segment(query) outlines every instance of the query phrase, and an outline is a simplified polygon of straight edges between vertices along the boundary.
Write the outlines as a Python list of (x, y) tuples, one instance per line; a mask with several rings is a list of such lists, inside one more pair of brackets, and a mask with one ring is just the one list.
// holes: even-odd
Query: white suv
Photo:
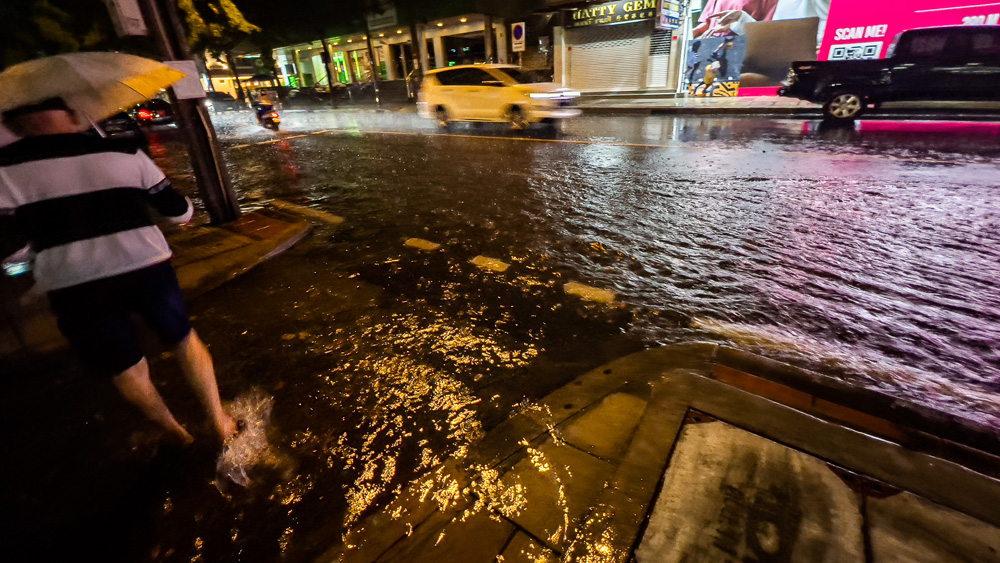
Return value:
[(508, 122), (516, 129), (523, 129), (536, 122), (555, 123), (559, 120), (580, 115), (581, 111), (573, 106), (580, 93), (563, 88), (559, 84), (534, 82), (515, 65), (484, 65), (480, 64), (449, 67), (430, 71), (425, 75), (418, 97), (418, 112), (423, 117), (437, 120), (443, 128), (453, 121)]

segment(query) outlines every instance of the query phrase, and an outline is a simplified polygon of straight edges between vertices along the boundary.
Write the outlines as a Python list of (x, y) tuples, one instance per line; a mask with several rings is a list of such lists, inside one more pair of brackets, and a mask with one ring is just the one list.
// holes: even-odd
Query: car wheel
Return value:
[(856, 119), (863, 113), (866, 103), (863, 96), (853, 91), (840, 91), (834, 93), (824, 107), (824, 116), (828, 119), (836, 121), (851, 121)]
[(508, 111), (507, 118), (511, 125), (512, 129), (517, 130), (523, 130), (528, 128), (530, 124), (524, 111), (517, 106), (512, 106)]
[(444, 107), (438, 107), (435, 113), (435, 117), (438, 122), (438, 126), (443, 129), (447, 129), (449, 125), (449, 115), (447, 111)]

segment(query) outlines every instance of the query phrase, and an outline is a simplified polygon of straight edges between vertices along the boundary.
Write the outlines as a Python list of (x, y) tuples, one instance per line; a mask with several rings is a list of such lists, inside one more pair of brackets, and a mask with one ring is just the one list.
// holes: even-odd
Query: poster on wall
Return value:
[(823, 38), (819, 54), (820, 60), (876, 59), (885, 57), (893, 38), (902, 31), (918, 28), (959, 25), (1000, 25), (1000, 2), (970, 2), (966, 0), (884, 0), (877, 2), (866, 0), (834, 0)]
[(708, 0), (694, 27), (691, 41), (739, 37), (745, 41), (744, 59), (741, 66), (742, 74), (734, 79), (738, 84), (739, 95), (776, 94), (776, 89), (786, 77), (792, 61), (816, 59), (819, 45), (825, 34), (825, 28), (830, 11), (831, 0)]
[(685, 83), (689, 95), (699, 97), (713, 97), (736, 96), (738, 92), (742, 67), (746, 51), (746, 37), (739, 36), (711, 37), (701, 39), (690, 40), (685, 75)]

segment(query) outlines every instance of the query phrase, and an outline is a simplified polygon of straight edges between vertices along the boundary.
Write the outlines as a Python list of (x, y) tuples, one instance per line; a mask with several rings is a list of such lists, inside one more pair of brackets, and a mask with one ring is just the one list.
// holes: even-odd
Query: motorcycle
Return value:
[(281, 120), (279, 115), (274, 109), (273, 105), (267, 104), (259, 104), (254, 107), (256, 117), (259, 124), (264, 127), (277, 131)]

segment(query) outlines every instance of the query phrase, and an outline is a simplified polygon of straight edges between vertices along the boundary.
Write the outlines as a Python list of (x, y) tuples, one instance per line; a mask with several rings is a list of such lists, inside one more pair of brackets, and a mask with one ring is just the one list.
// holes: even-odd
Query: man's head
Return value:
[(80, 132), (83, 128), (80, 123), (75, 112), (69, 108), (61, 98), (51, 98), (35, 104), (21, 106), (2, 113), (3, 124), (15, 134), (23, 137)]

